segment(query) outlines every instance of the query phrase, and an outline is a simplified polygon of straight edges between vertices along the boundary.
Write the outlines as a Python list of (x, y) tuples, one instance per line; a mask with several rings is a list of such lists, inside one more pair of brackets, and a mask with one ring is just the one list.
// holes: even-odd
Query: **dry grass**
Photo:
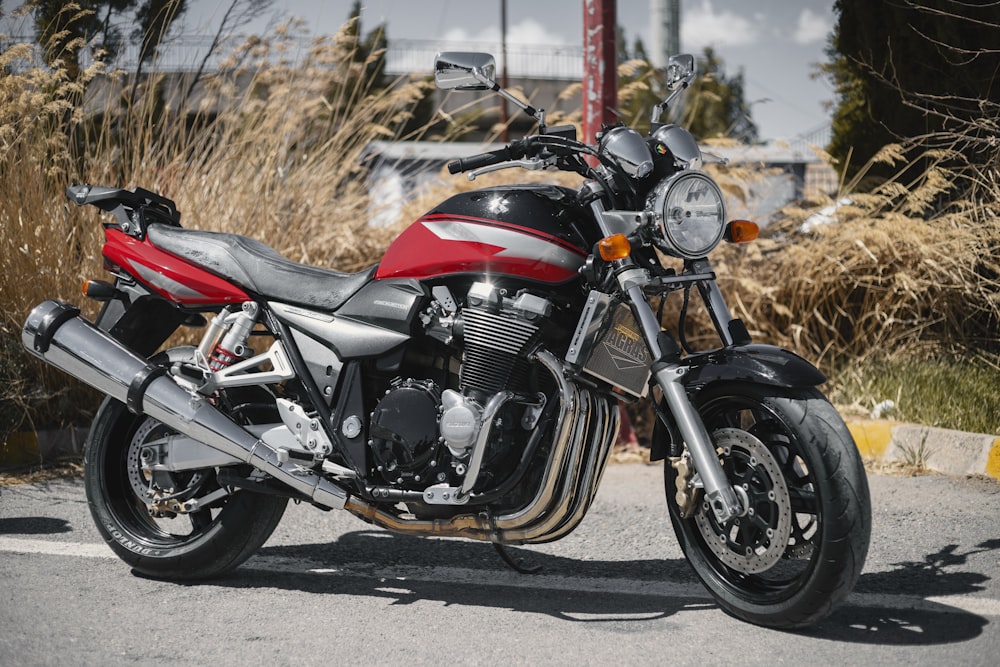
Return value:
[[(74, 207), (63, 196), (68, 183), (81, 182), (151, 189), (175, 200), (186, 226), (245, 234), (261, 239), (292, 259), (351, 272), (372, 264), (399, 228), (372, 228), (361, 152), (371, 140), (396, 137), (430, 84), (424, 80), (400, 80), (380, 89), (362, 71), (376, 54), (358, 58), (356, 41), (345, 27), (337, 35), (317, 41), (300, 63), (284, 62), (290, 28), (280, 29), (272, 41), (250, 40), (233, 54), (228, 67), (206, 81), (197, 119), (186, 119), (171, 106), (179, 100), (156, 74), (140, 82), (133, 106), (126, 102), (131, 83), (123, 73), (106, 73), (99, 64), (71, 82), (65, 69), (32, 67), (35, 46), (20, 43), (0, 54), (0, 67), (8, 71), (0, 80), (0, 246), (0, 343), (4, 357), (0, 394), (0, 438), (30, 418), (34, 427), (76, 420), (95, 403), (74, 384), (68, 388), (63, 375), (28, 357), (20, 347), (20, 327), (31, 307), (49, 297), (82, 303), (78, 287), (84, 278), (103, 277), (100, 218), (96, 209)], [(94, 305), (84, 303), (88, 316), (96, 313)]]
[(1000, 353), (1000, 221), (991, 208), (1000, 198), (993, 192), (990, 202), (940, 204), (962, 178), (957, 174), (932, 166), (920, 181), (907, 186), (892, 181), (870, 194), (849, 194), (852, 203), (837, 209), (835, 222), (802, 234), (799, 230), (806, 217), (834, 200), (815, 202), (810, 207), (786, 209), (784, 221), (768, 231), (768, 237), (748, 249), (724, 252), (723, 259), (735, 310), (754, 334), (825, 362), (897, 354), (924, 356), (967, 354), (969, 350)]

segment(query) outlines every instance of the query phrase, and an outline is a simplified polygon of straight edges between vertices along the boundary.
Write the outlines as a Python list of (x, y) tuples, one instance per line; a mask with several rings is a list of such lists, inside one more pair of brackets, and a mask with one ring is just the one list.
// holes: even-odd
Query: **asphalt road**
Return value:
[(732, 619), (720, 611), (694, 577), (675, 542), (665, 513), (660, 466), (619, 465), (610, 467), (592, 512), (576, 532), (558, 543), (515, 551), (545, 568), (540, 575), (526, 576), (507, 570), (489, 545), (455, 540), (400, 537), (373, 528), (342, 512), (324, 513), (307, 506), (290, 506), (280, 527), (258, 554), (227, 578), (191, 586), (138, 578), (105, 546), (91, 524), (81, 481), (0, 487), (0, 665), (242, 665), (246, 664), (463, 665), (528, 664), (563, 665), (723, 664), (758, 665), (803, 664), (996, 665), (1000, 649), (1000, 482), (939, 477), (870, 477), (874, 507), (873, 542), (867, 565), (854, 595), (827, 621), (805, 633), (769, 631)]

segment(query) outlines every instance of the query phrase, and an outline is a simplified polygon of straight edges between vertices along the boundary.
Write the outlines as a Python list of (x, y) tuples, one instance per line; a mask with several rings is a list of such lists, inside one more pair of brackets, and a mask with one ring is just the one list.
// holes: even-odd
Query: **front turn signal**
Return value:
[(627, 237), (623, 234), (616, 234), (603, 238), (598, 243), (599, 252), (603, 260), (608, 261), (620, 260), (629, 257), (631, 253), (631, 246)]
[(759, 227), (756, 223), (746, 220), (732, 220), (727, 226), (725, 236), (726, 240), (732, 243), (745, 243), (753, 241), (757, 239), (759, 235)]

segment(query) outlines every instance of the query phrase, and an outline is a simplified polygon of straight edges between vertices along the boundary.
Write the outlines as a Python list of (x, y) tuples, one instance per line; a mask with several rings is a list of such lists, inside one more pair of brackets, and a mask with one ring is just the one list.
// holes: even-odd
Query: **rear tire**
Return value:
[[(193, 580), (217, 577), (235, 568), (247, 559), (266, 541), (280, 521), (287, 504), (287, 498), (240, 490), (225, 497), (211, 507), (169, 518), (151, 518), (146, 504), (136, 491), (136, 483), (140, 483), (135, 439), (161, 437), (171, 432), (167, 427), (144, 415), (135, 416), (121, 403), (109, 398), (102, 404), (93, 423), (84, 456), (85, 487), (90, 509), (98, 529), (115, 553), (138, 573), (151, 577), (175, 580)], [(183, 483), (198, 484), (206, 491), (218, 488), (213, 468), (177, 474)]]
[[(787, 629), (807, 627), (826, 617), (852, 590), (862, 570), (870, 541), (871, 506), (866, 474), (856, 446), (840, 416), (819, 391), (812, 389), (788, 389), (745, 383), (724, 383), (704, 389), (696, 398), (697, 409), (720, 451), (724, 469), (731, 483), (746, 490), (752, 512), (719, 526), (705, 503), (699, 503), (690, 519), (683, 517), (674, 496), (677, 471), (668, 463), (664, 469), (670, 519), (683, 551), (698, 576), (724, 611), (741, 619), (767, 627)], [(662, 427), (655, 437), (667, 437)]]

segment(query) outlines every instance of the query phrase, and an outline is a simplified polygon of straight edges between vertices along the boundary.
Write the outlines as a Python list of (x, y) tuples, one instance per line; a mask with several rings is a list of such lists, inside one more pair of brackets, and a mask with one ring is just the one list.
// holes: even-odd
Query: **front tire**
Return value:
[[(237, 567), (264, 543), (279, 523), (287, 503), (287, 498), (241, 491), (226, 496), (216, 503), (193, 512), (153, 518), (137, 488), (142, 482), (137, 450), (143, 443), (172, 433), (167, 427), (144, 415), (135, 416), (121, 403), (109, 398), (103, 403), (96, 416), (86, 445), (84, 461), (85, 487), (90, 509), (98, 529), (115, 553), (138, 573), (151, 577), (174, 580), (193, 580), (217, 577)], [(175, 474), (180, 485), (198, 486), (198, 493), (203, 494), (219, 488), (215, 480), (215, 468)]]
[[(677, 470), (668, 463), (664, 468), (670, 519), (683, 551), (698, 576), (725, 612), (744, 620), (767, 627), (790, 629), (810, 626), (828, 615), (852, 590), (863, 568), (870, 540), (871, 508), (867, 479), (859, 453), (845, 424), (833, 407), (816, 389), (786, 389), (754, 384), (724, 383), (704, 389), (696, 398), (697, 409), (719, 451), (725, 474), (748, 505), (747, 513), (720, 526), (706, 503), (699, 501), (686, 519), (674, 497)], [(667, 437), (662, 427), (655, 437)]]

